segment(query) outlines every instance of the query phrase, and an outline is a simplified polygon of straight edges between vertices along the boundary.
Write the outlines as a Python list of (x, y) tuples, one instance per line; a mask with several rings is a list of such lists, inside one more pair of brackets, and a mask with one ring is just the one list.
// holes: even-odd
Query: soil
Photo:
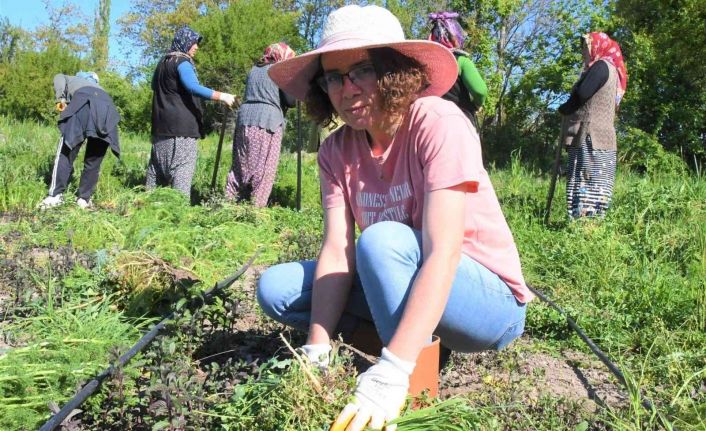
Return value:
[(610, 373), (602, 364), (585, 353), (572, 350), (565, 350), (557, 357), (541, 352), (534, 352), (537, 348), (537, 341), (523, 337), (507, 350), (502, 352), (485, 352), (470, 354), (451, 353), (451, 363), (442, 370), (440, 380), (440, 392), (442, 398), (469, 393), (497, 396), (497, 392), (513, 395), (510, 400), (537, 403), (544, 397), (558, 398), (579, 404), (580, 408), (588, 412), (594, 412), (599, 405), (607, 405), (613, 407), (623, 406), (626, 402), (625, 394)]
[[(576, 405), (585, 412), (594, 412), (600, 404), (615, 407), (624, 406), (627, 401), (625, 394), (615, 379), (599, 360), (589, 354), (574, 350), (564, 350), (555, 356), (541, 351), (542, 345), (541, 341), (523, 337), (502, 352), (485, 352), (470, 354), (452, 353), (446, 366), (441, 370), (439, 387), (441, 399), (461, 394), (472, 394), (477, 398), (489, 397), (493, 399), (510, 398), (504, 401), (520, 400), (524, 403), (537, 404), (545, 397), (565, 400)], [(282, 331), (295, 340), (292, 344), (296, 346), (296, 339), (303, 343), (304, 335), (289, 330), (265, 317), (258, 311), (255, 296), (255, 288), (257, 277), (265, 268), (258, 267), (248, 270), (238, 288), (246, 297), (240, 302), (236, 331), (246, 334), (260, 334), (268, 347), (264, 350), (274, 351), (273, 346), (282, 346), (282, 342), (275, 335)], [(361, 355), (356, 363), (364, 367), (372, 358), (368, 355)], [(259, 356), (265, 352), (259, 351), (254, 356)]]
[[(498, 403), (519, 402), (528, 407), (541, 406), (542, 400), (547, 398), (564, 400), (589, 413), (594, 412), (600, 404), (616, 407), (625, 405), (626, 399), (623, 391), (605, 367), (591, 355), (576, 350), (567, 350), (553, 354), (542, 351), (542, 341), (523, 337), (504, 351), (469, 354), (452, 353), (446, 365), (440, 373), (440, 398), (446, 398), (461, 394)], [(275, 355), (284, 356), (291, 355), (279, 337), (282, 332), (295, 348), (306, 340), (304, 334), (286, 328), (263, 315), (257, 304), (255, 292), (257, 279), (265, 267), (253, 266), (229, 288), (237, 299), (231, 306), (231, 326), (222, 330), (212, 331), (208, 341), (194, 354), (194, 359), (203, 364), (214, 361), (224, 361), (230, 358), (244, 361), (255, 372), (258, 365)], [(0, 256), (0, 318), (5, 312), (14, 300), (17, 283), (24, 284), (21, 271), (28, 263)], [(76, 262), (87, 263), (85, 256), (76, 255), (72, 250), (58, 248), (52, 251), (33, 249), (22, 255), (34, 268), (45, 266), (48, 260), (65, 270)], [(371, 357), (363, 355), (354, 362), (360, 367), (369, 366)], [(0, 355), (9, 348), (0, 336)], [(234, 379), (233, 384), (247, 378), (247, 371)], [(0, 319), (0, 335), (5, 321)]]

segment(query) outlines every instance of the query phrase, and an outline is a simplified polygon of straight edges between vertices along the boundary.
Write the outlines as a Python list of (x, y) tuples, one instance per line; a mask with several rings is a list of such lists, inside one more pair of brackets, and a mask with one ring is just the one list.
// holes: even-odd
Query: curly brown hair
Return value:
[[(430, 85), (429, 78), (423, 65), (414, 59), (406, 56), (391, 48), (384, 47), (368, 49), (371, 62), (375, 68), (378, 79), (377, 85), (380, 96), (381, 109), (392, 117), (404, 115), (413, 101), (417, 98), (419, 94)], [(305, 100), (306, 110), (310, 118), (319, 125), (324, 127), (330, 125), (336, 112), (327, 94), (320, 88), (316, 81), (323, 71), (321, 67), (310, 83), (310, 89)]]

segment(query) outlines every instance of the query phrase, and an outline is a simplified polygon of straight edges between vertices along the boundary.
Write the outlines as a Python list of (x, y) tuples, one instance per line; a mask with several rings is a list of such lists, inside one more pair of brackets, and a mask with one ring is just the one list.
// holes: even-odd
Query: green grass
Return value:
[[(525, 166), (517, 158), (507, 170), (488, 169), (519, 249), (526, 279), (561, 304), (587, 333), (616, 361), (630, 378), (632, 400), (628, 409), (602, 410), (595, 416), (576, 413), (581, 421), (566, 420), (558, 411), (566, 406), (550, 397), (541, 402), (545, 409), (529, 411), (515, 405), (494, 407), (487, 402), (471, 401), (481, 429), (564, 429), (599, 424), (615, 429), (634, 430), (654, 427), (658, 416), (641, 408), (635, 400), (639, 390), (656, 402), (659, 411), (682, 430), (706, 428), (706, 395), (701, 388), (706, 379), (706, 178), (691, 174), (659, 173), (637, 174), (619, 168), (612, 207), (604, 220), (567, 221), (563, 199), (563, 182), (559, 181), (550, 226), (542, 225), (542, 212), (549, 183), (548, 176)], [(265, 250), (256, 263), (265, 265), (284, 260), (315, 256), (321, 229), (321, 214), (314, 154), (304, 154), (303, 212), (295, 212), (296, 159), (293, 154), (282, 154), (271, 207), (263, 209), (226, 203), (219, 197), (230, 162), (230, 139), (226, 139), (216, 194), (209, 190), (217, 139), (212, 136), (200, 142), (200, 153), (194, 185), (198, 204), (191, 206), (177, 193), (166, 188), (147, 193), (142, 186), (150, 148), (148, 137), (122, 134), (123, 157), (120, 165), (112, 155), (105, 159), (95, 200), (99, 210), (86, 213), (70, 205), (40, 214), (33, 209), (46, 193), (46, 181), (58, 136), (57, 128), (0, 118), (0, 211), (17, 215), (0, 224), (0, 247), (9, 258), (28, 249), (69, 245), (84, 254), (105, 256), (103, 273), (89, 275), (102, 283), (96, 294), (109, 294), (118, 262), (135, 255), (148, 255), (162, 260), (172, 267), (193, 272), (206, 288), (233, 272), (258, 248)], [(528, 310), (527, 333), (544, 349), (557, 355), (565, 347), (587, 350), (556, 313), (537, 301)], [(80, 274), (73, 273), (60, 283), (77, 291), (87, 288)], [(27, 335), (27, 345), (44, 342), (35, 335)], [(116, 307), (124, 310), (128, 300), (118, 297)], [(37, 311), (32, 319), (44, 319), (45, 313)], [(105, 363), (105, 354), (90, 367)], [(0, 369), (0, 380), (10, 375)], [(55, 393), (67, 394), (69, 385)], [(74, 179), (68, 193), (77, 187)]]
[(49, 417), (47, 402), (51, 400), (62, 404), (72, 397), (77, 386), (101, 372), (108, 364), (108, 353), (111, 349), (120, 348), (125, 349), (139, 338), (139, 332), (145, 325), (136, 320), (123, 318), (122, 314), (111, 309), (111, 301), (105, 298), (99, 302), (70, 301), (55, 307), (51, 302), (36, 315), (21, 321), (9, 328), (9, 332), (18, 336), (23, 347), (10, 350), (7, 354), (0, 356), (0, 429), (33, 429)]

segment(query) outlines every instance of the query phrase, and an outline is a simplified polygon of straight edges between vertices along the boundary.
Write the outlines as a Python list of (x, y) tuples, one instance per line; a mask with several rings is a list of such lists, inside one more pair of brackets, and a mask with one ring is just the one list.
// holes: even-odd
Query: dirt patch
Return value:
[(507, 401), (521, 401), (536, 404), (546, 397), (565, 400), (579, 404), (582, 409), (589, 412), (594, 412), (600, 404), (618, 408), (626, 403), (624, 392), (610, 373), (601, 363), (588, 354), (571, 350), (563, 351), (559, 358), (546, 353), (536, 352), (535, 341), (523, 338), (508, 350), (501, 352), (484, 352), (472, 354), (452, 353), (450, 363), (441, 373), (440, 393), (443, 398), (461, 394), (473, 393), (475, 397), (498, 398), (500, 393), (510, 397)]

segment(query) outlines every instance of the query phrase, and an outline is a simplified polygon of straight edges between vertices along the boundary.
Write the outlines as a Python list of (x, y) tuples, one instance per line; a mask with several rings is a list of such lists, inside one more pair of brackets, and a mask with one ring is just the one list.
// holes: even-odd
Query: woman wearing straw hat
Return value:
[[(478, 136), (468, 119), (454, 104), (439, 98), (454, 84), (458, 73), (456, 61), (448, 48), (431, 41), (406, 40), (398, 20), (382, 7), (353, 5), (340, 8), (329, 14), (317, 49), (273, 66), (268, 73), (282, 90), (306, 102), (309, 114), (320, 124), (326, 124), (336, 114), (346, 123), (322, 143), (319, 160), (324, 216), (324, 239), (317, 261), (292, 262), (271, 267), (260, 277), (257, 295), (263, 310), (274, 319), (309, 332), (304, 351), (313, 363), (327, 366), (331, 338), (363, 321), (373, 321), (384, 346), (379, 361), (359, 377), (353, 401), (344, 408), (334, 425), (336, 429), (363, 430), (366, 425), (379, 429), (400, 414), (418, 355), (436, 334), (449, 349), (467, 352), (502, 348), (523, 332), (526, 304), (532, 297), (523, 280), (518, 253), (483, 164)], [(355, 242), (356, 224), (362, 233)]]

